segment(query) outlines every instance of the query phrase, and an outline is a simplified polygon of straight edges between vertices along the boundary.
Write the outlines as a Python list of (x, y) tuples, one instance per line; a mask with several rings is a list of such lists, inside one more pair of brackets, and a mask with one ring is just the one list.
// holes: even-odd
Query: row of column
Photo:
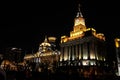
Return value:
[(97, 47), (95, 47), (95, 44), (91, 43), (86, 43), (82, 44), (78, 44), (66, 46), (65, 44), (62, 48), (61, 46), (61, 52), (60, 61), (65, 60), (63, 61), (70, 60), (80, 59), (78, 60), (83, 59), (96, 59), (97, 55)]

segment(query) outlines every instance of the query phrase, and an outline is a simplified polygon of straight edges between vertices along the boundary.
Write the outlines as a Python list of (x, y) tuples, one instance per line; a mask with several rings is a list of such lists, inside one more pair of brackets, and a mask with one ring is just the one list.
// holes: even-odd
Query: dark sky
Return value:
[(57, 37), (57, 41), (61, 40), (60, 39), (60, 36), (64, 35), (68, 35), (68, 37), (70, 32), (73, 28), (73, 21), (76, 15), (78, 7), (78, 3), (82, 4), (81, 5), (81, 11), (86, 21), (86, 23), (87, 27), (91, 27), (95, 28), (98, 33), (104, 33), (106, 37), (106, 40), (108, 40), (111, 42), (115, 41), (112, 39), (119, 36), (120, 38), (119, 23), (120, 14), (119, 9), (120, 11), (119, 6), (115, 0), (112, 1), (102, 0), (58, 0), (40, 0), (39, 2), (35, 1), (28, 1), (6, 2), (1, 3), (0, 10), (0, 45), (1, 51), (6, 48), (15, 46), (16, 47), (20, 47), (25, 50), (32, 51), (32, 49), (34, 50), (38, 50), (38, 47), (40, 43), (44, 41), (45, 35), (49, 36), (53, 36)]

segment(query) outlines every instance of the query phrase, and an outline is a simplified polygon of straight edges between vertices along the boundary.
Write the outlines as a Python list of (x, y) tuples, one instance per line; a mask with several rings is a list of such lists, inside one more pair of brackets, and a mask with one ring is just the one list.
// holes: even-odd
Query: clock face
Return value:
[(76, 19), (76, 23), (79, 23), (79, 19)]
[(80, 21), (81, 20), (77, 19), (75, 21), (75, 25), (79, 25)]

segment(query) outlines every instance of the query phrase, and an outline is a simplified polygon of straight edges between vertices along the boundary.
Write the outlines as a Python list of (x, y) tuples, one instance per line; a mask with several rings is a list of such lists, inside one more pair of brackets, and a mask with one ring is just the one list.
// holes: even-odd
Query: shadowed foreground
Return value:
[(120, 80), (120, 78), (116, 76), (112, 75), (100, 76), (91, 75), (89, 78), (85, 77), (87, 78), (83, 77), (83, 75), (76, 73), (70, 73), (72, 74), (68, 73), (58, 72), (54, 73), (48, 72), (31, 72), (25, 71), (27, 72), (21, 71), (22, 72), (8, 71), (10, 72), (6, 72), (6, 80)]

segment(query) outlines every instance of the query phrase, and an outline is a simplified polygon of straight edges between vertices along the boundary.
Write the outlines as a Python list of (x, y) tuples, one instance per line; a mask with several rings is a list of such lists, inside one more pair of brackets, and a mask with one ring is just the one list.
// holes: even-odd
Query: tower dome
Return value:
[(41, 43), (39, 47), (39, 52), (46, 52), (44, 51), (50, 50), (51, 45), (48, 41), (46, 36), (44, 42)]

